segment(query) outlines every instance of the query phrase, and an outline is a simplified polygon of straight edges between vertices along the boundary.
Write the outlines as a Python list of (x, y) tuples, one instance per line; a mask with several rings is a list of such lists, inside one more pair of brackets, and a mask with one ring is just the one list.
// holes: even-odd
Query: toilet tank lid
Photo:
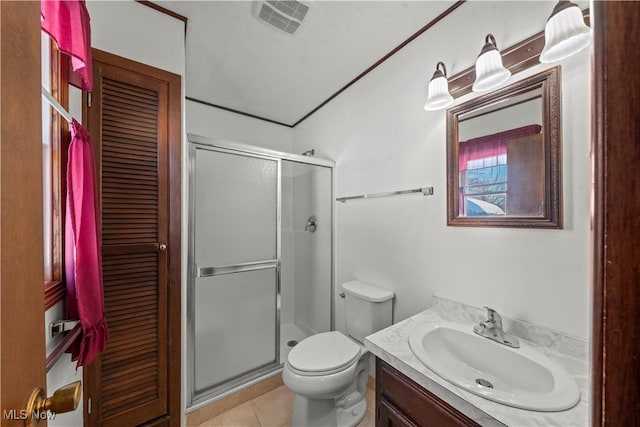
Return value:
[(392, 299), (394, 296), (394, 292), (371, 284), (359, 281), (350, 281), (342, 284), (342, 290), (346, 293), (370, 302), (383, 302)]

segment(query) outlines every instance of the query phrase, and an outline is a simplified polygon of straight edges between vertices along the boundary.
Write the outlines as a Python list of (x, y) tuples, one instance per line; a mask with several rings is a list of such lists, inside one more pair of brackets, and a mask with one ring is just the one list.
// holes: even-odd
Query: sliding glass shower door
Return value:
[(280, 189), (280, 159), (229, 151), (213, 147), (191, 146), (191, 153), (191, 261), (189, 304), (190, 316), (190, 344), (191, 358), (190, 369), (192, 404), (245, 380), (250, 376), (279, 366), (279, 326), (280, 222), (279, 211)]

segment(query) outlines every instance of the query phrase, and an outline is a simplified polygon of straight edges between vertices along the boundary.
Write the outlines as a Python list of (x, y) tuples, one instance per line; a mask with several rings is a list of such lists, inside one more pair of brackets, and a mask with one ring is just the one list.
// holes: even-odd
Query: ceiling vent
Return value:
[(295, 0), (266, 0), (257, 2), (254, 8), (253, 13), (255, 17), (267, 25), (289, 35), (293, 35), (298, 32), (309, 15), (310, 9), (310, 2), (303, 3)]

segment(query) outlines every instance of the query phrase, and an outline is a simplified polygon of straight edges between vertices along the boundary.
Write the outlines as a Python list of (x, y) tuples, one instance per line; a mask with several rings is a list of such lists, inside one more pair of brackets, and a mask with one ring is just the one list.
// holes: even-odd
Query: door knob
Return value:
[(159, 244), (159, 250), (162, 251), (166, 251), (167, 247), (167, 245), (165, 244)]
[(27, 417), (25, 420), (25, 427), (33, 427), (37, 425), (41, 419), (46, 419), (46, 412), (59, 413), (69, 412), (75, 410), (78, 406), (81, 395), (81, 382), (77, 381), (60, 388), (54, 392), (53, 396), (47, 398), (45, 392), (42, 388), (38, 388), (34, 389), (27, 404), (26, 411)]

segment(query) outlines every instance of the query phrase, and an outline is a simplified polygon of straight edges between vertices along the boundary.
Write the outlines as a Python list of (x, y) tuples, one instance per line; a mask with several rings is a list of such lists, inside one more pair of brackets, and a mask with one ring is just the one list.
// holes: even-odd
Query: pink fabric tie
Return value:
[(90, 18), (84, 0), (41, 0), (41, 27), (51, 38), (55, 40), (60, 50), (71, 57), (71, 67), (73, 72), (69, 77), (69, 83), (85, 91), (91, 91), (93, 84), (91, 52), (91, 39)]
[(72, 123), (72, 139), (68, 154), (65, 245), (65, 267), (68, 296), (68, 317), (80, 319), (82, 328), (81, 339), (71, 347), (72, 360), (77, 360), (77, 366), (86, 366), (100, 353), (104, 350), (108, 339), (108, 329), (105, 316), (101, 258), (101, 244), (99, 236), (98, 204), (94, 155), (88, 131), (74, 119)]

